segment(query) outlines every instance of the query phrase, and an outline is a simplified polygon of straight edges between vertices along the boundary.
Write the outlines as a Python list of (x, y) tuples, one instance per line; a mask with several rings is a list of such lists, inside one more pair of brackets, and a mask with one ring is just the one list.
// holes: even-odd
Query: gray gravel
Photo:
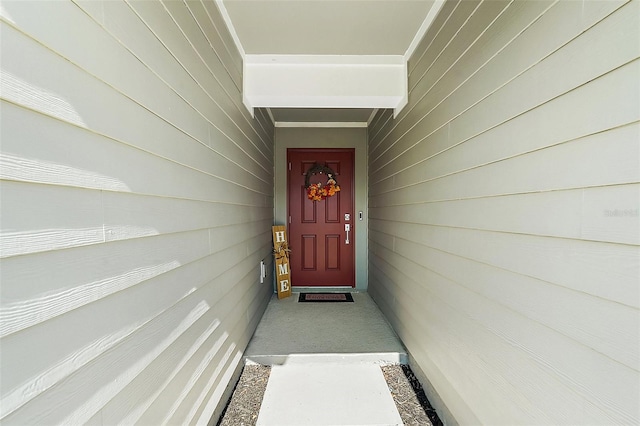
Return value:
[(246, 365), (243, 369), (240, 378), (228, 403), (218, 423), (218, 426), (255, 426), (266, 388), (271, 369), (271, 366), (255, 365)]

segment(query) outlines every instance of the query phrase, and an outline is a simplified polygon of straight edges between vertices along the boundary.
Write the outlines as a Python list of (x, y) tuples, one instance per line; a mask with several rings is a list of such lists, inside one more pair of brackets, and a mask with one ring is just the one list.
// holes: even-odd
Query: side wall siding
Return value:
[(241, 103), (241, 59), (213, 2), (107, 1), (3, 2), (0, 12), (2, 50), (1, 115), (1, 209), (0, 366), (1, 420), (3, 424), (174, 424), (205, 423), (220, 411), (230, 379), (237, 374), (243, 352), (270, 297), (272, 286), (257, 283), (260, 259), (271, 264), (271, 225), (273, 221), (273, 126), (263, 110), (252, 119)]
[(369, 291), (388, 317), (441, 401), (440, 408), (462, 424), (636, 424), (640, 422), (639, 294), (640, 92), (640, 6), (635, 1), (448, 1), (409, 63), (410, 103), (395, 120), (389, 111), (379, 113), (369, 128)]

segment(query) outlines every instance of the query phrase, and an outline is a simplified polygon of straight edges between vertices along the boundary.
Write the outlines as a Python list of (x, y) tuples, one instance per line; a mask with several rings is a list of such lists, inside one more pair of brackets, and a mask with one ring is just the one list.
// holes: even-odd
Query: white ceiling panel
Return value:
[(433, 5), (434, 0), (222, 0), (245, 54), (326, 55), (404, 55), (421, 27)]

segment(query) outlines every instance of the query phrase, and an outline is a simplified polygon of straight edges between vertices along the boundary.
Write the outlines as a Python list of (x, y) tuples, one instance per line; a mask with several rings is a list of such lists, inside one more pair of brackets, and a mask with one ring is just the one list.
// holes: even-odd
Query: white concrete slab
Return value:
[(326, 364), (290, 364), (273, 366), (257, 421), (257, 426), (320, 426), (403, 425), (400, 417), (379, 365), (367, 364), (350, 364), (328, 363)]

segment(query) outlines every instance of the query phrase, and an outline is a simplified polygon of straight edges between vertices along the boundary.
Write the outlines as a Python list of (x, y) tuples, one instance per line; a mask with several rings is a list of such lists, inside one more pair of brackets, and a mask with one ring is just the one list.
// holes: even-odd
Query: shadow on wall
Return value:
[[(211, 63), (199, 64), (203, 57), (217, 59), (216, 53), (201, 56), (171, 19), (182, 2), (163, 7), (160, 2), (146, 3), (3, 2), (0, 6), (2, 21), (1, 100), (2, 104), (1, 205), (0, 367), (2, 374), (0, 386), (3, 423), (201, 423), (210, 420), (241, 360), (242, 354), (271, 294), (271, 286), (259, 285), (257, 267), (262, 259), (271, 259), (271, 225), (273, 221), (272, 135), (260, 111), (254, 121), (242, 107), (240, 96), (229, 83), (221, 91)], [(198, 9), (188, 19), (210, 20), (209, 11)]]

